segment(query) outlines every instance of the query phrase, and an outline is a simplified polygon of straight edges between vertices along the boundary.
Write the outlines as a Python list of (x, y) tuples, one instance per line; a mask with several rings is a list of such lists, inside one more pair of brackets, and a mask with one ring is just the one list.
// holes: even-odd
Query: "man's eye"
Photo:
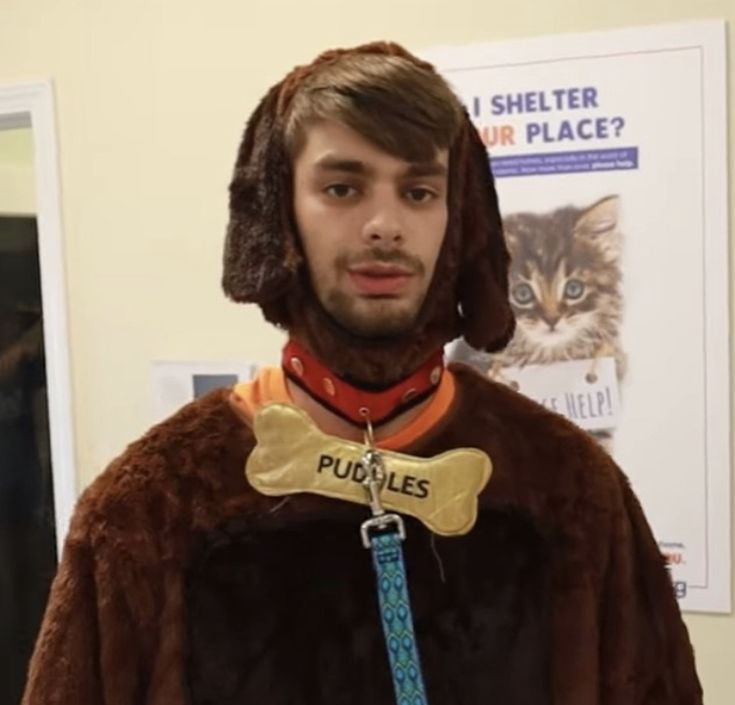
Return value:
[(436, 194), (432, 190), (421, 187), (417, 187), (407, 190), (406, 195), (407, 199), (415, 203), (424, 203), (434, 198)]
[(329, 195), (339, 199), (347, 198), (356, 194), (357, 192), (355, 188), (346, 184), (331, 184), (324, 191)]

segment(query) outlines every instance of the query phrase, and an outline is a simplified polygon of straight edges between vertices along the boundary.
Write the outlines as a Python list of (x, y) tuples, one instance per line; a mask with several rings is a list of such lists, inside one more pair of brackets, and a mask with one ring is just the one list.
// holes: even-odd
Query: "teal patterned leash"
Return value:
[(407, 587), (407, 582), (400, 535), (396, 532), (375, 535), (371, 539), (373, 561), (377, 575), (379, 604), (392, 674), (395, 694), (398, 705), (426, 705), (427, 701), (419, 660)]
[(405, 535), (404, 523), (399, 515), (385, 512), (380, 501), (379, 493), (385, 474), (381, 455), (372, 444), (372, 430), (368, 423), (368, 437), (371, 443), (361, 462), (367, 475), (364, 483), (369, 495), (373, 517), (362, 523), (361, 530), (363, 545), (371, 549), (374, 567), (376, 572), (379, 604), (384, 635), (388, 653), (397, 705), (427, 705), (426, 693), (421, 670), (412, 617), (402, 545)]

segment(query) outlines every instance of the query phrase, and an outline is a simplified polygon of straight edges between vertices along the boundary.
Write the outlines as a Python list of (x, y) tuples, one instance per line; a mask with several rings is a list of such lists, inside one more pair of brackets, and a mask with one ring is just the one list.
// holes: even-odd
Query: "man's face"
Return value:
[(448, 151), (439, 149), (431, 163), (410, 163), (380, 150), (344, 124), (333, 121), (321, 121), (306, 128), (304, 144), (294, 163), (294, 203), (296, 220), (308, 263), (312, 284), (323, 307), (347, 329), (364, 336), (394, 335), (408, 331), (415, 321), (430, 284), (447, 225), (447, 195)]

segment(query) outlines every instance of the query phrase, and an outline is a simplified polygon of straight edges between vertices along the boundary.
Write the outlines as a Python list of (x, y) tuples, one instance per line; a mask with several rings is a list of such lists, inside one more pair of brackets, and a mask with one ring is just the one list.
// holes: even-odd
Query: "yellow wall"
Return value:
[[(508, 3), (466, 0), (373, 0), (367, 4), (334, 0), (216, 0), (207, 4), (192, 0), (4, 0), (0, 6), (0, 83), (50, 76), (56, 88), (63, 217), (66, 244), (74, 404), (80, 485), (86, 484), (126, 443), (144, 431), (150, 417), (150, 359), (220, 359), (275, 360), (281, 337), (262, 322), (257, 311), (228, 304), (219, 292), (221, 249), (226, 217), (226, 187), (243, 122), (264, 90), (294, 64), (309, 60), (323, 48), (389, 37), (416, 49), (440, 43), (464, 43), (703, 18), (724, 18), (730, 21), (729, 39), (732, 47), (735, 2), (730, 0), (520, 0)], [(689, 616), (709, 705), (730, 705), (735, 689), (735, 617)], [(731, 49), (729, 62), (730, 114), (734, 115), (735, 60)], [(730, 157), (731, 194), (735, 193), (734, 157)]]
[(0, 129), (0, 215), (27, 215), (35, 213), (35, 190), (33, 168), (33, 154), (32, 137), (30, 128), (15, 128), (11, 129)]

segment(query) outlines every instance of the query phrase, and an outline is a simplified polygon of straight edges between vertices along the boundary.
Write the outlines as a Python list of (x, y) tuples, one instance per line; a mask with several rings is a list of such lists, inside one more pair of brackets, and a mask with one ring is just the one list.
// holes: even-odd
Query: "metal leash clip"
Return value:
[(366, 477), (363, 483), (368, 493), (370, 506), (373, 516), (369, 519), (362, 523), (360, 531), (364, 548), (371, 548), (370, 537), (370, 531), (384, 531), (393, 525), (396, 531), (402, 540), (406, 537), (405, 528), (403, 520), (398, 514), (386, 512), (382, 505), (380, 497), (380, 491), (386, 477), (384, 464), (382, 456), (374, 444), (373, 431), (369, 418), (366, 417), (366, 427), (365, 442), (368, 447), (360, 462), (366, 473)]

